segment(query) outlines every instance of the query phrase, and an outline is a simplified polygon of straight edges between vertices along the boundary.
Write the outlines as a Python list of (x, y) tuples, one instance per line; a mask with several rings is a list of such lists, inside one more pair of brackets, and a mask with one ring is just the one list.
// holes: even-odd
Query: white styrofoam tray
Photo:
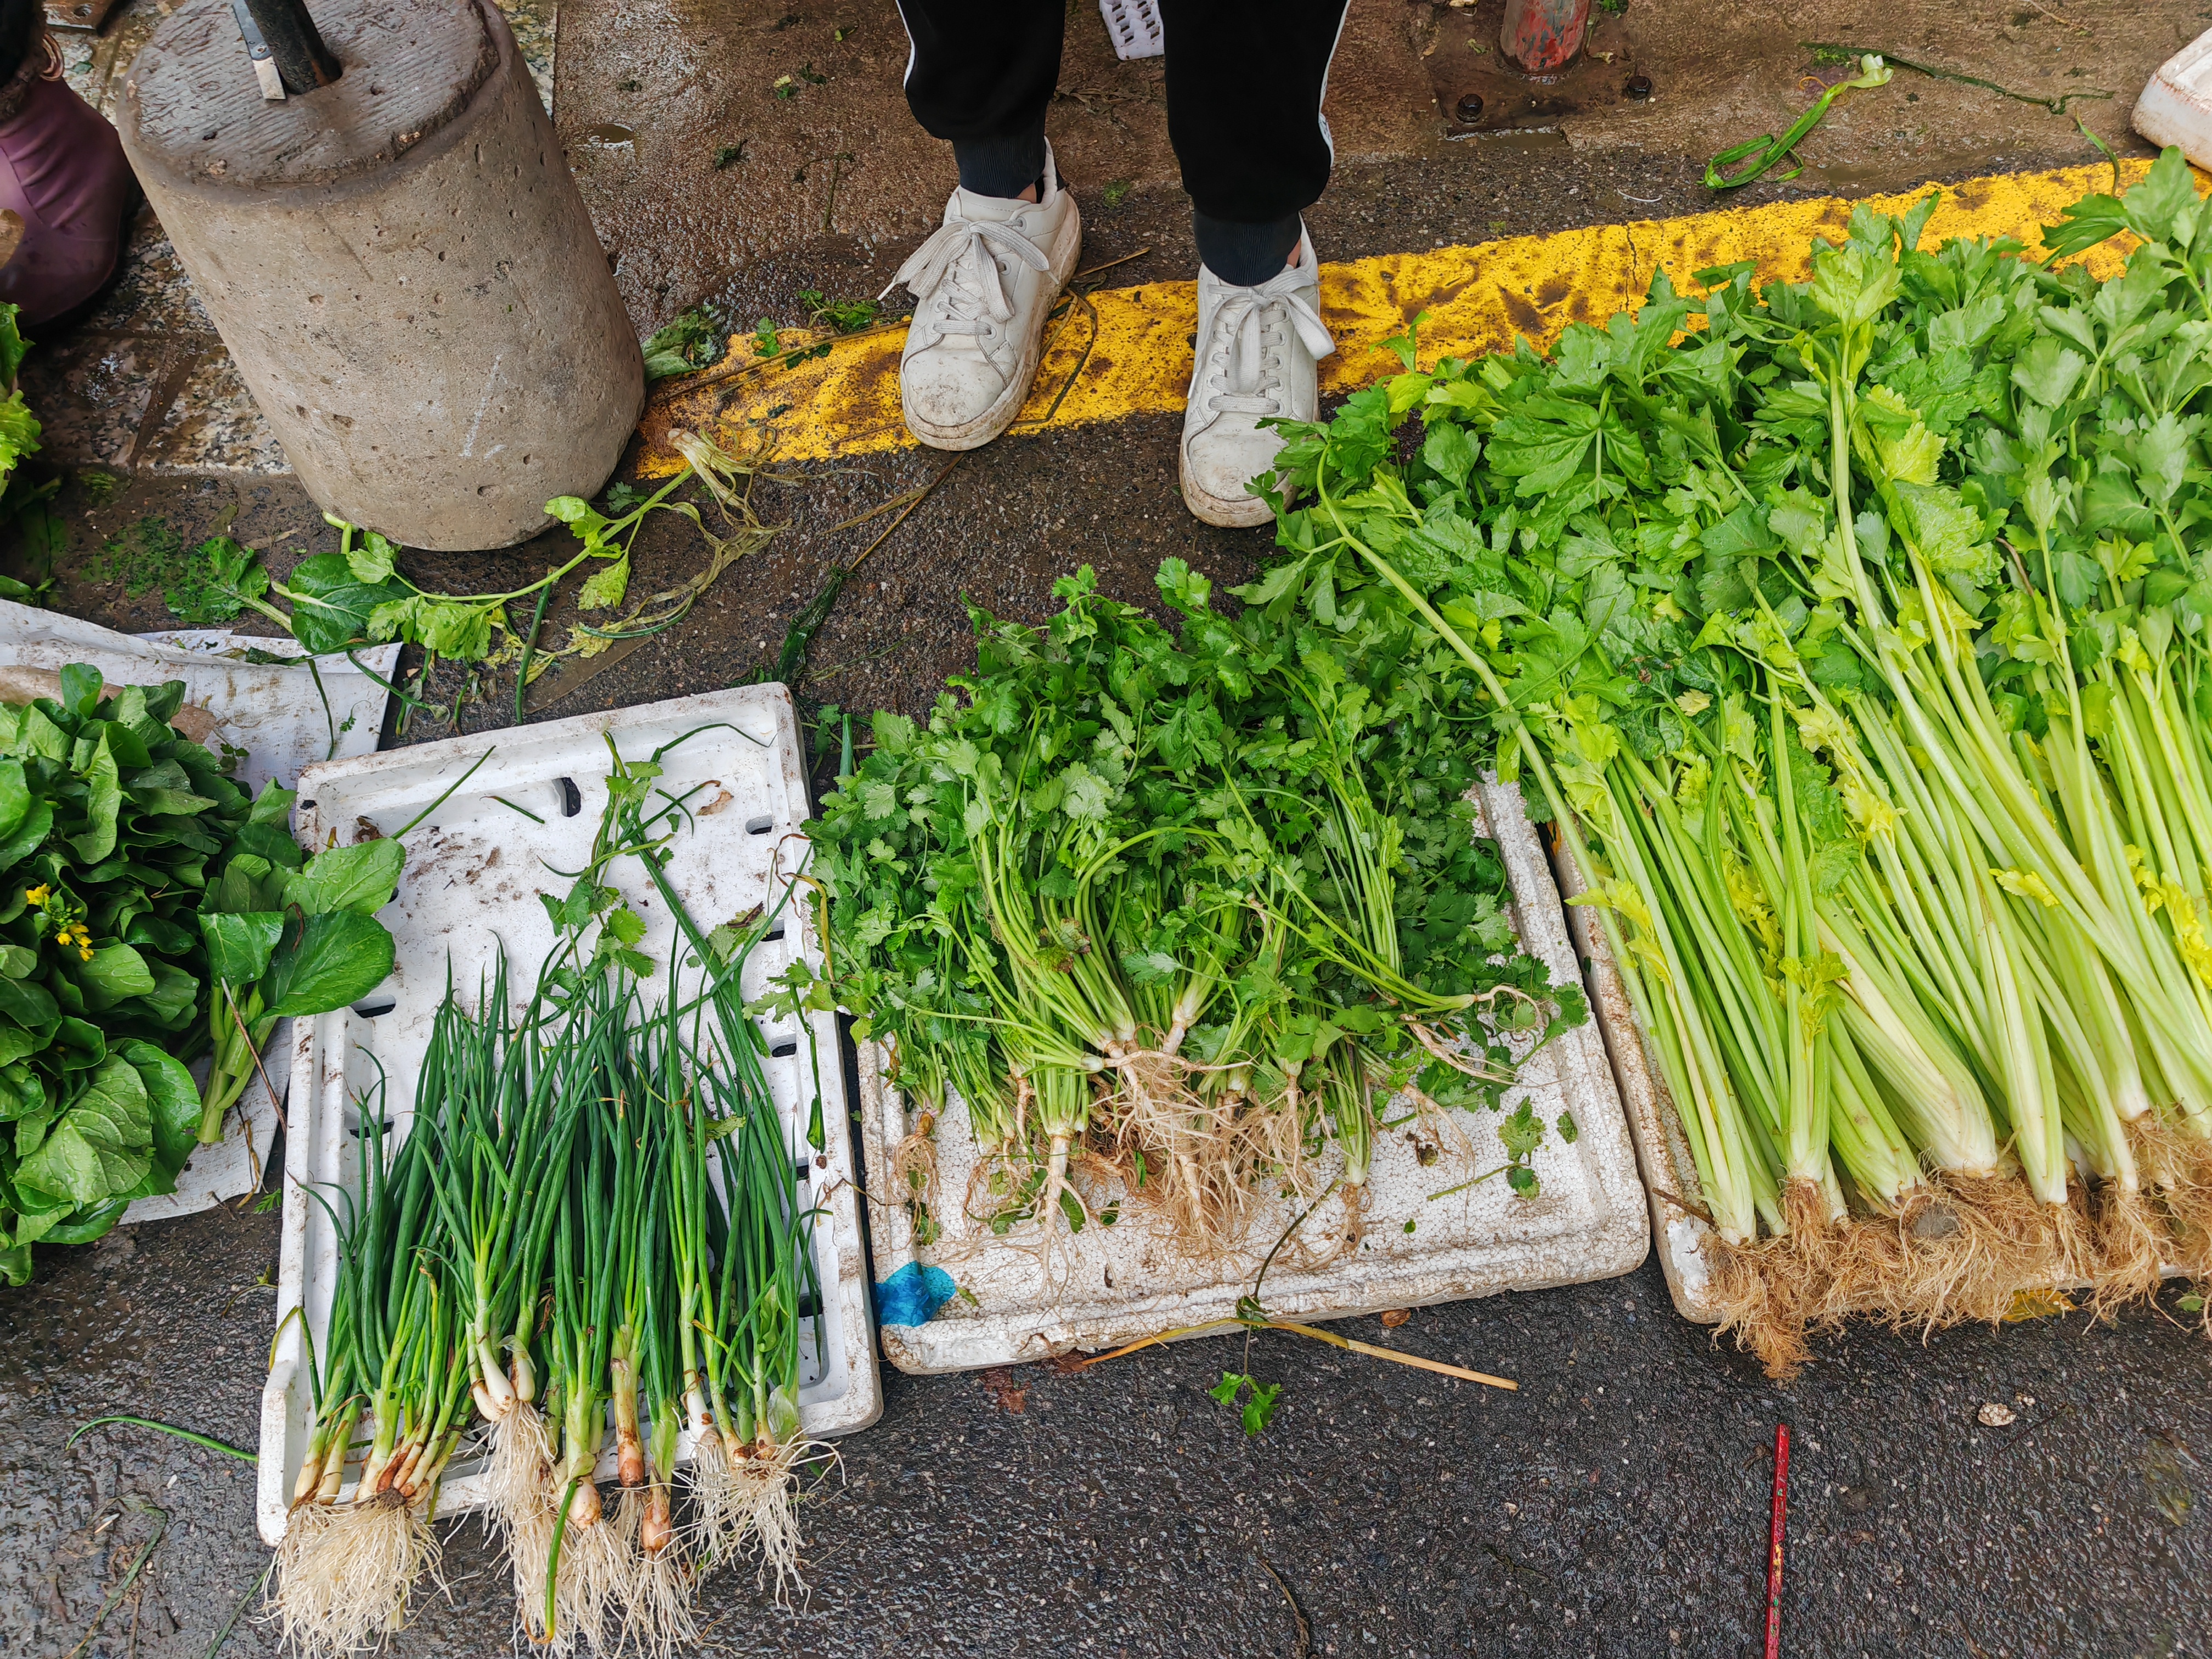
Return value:
[(2178, 146), (2188, 160), (2200, 167), (2212, 167), (2212, 32), (2206, 32), (2169, 59), (2153, 75), (2136, 102), (2130, 119), (2137, 133), (2157, 146)]
[[(386, 689), (342, 655), (319, 657), (311, 675), (297, 641), (207, 630), (170, 630), (134, 637), (53, 612), (0, 600), (0, 666), (56, 671), (73, 662), (92, 665), (113, 685), (184, 680), (187, 705), (204, 709), (214, 723), (209, 745), (244, 751), (235, 776), (252, 793), (271, 779), (288, 783), (311, 763), (373, 752), (379, 739), (387, 699)], [(124, 1213), (124, 1224), (170, 1219), (258, 1189), (287, 1095), (293, 1046), (288, 1019), (273, 1029), (261, 1070), (234, 1106), (224, 1139), (193, 1152), (178, 1174), (175, 1193), (135, 1200)], [(394, 643), (357, 653), (378, 678), (390, 678), (400, 647)], [(246, 661), (248, 650), (302, 659), (301, 667)]]
[[(1709, 1297), (1710, 1275), (1704, 1252), (1717, 1235), (1703, 1216), (1704, 1200), (1694, 1160), (1667, 1086), (1646, 1055), (1641, 1024), (1596, 915), (1586, 906), (1568, 908), (1570, 934), (1583, 966), (1592, 1017), (1611, 1063), (1643, 1176), (1656, 1250), (1674, 1304), (1683, 1317), (1699, 1323), (1717, 1323), (1722, 1315)], [(1571, 900), (1588, 890), (1571, 857), (1560, 848), (1554, 854), (1558, 885)]]
[[(1612, 1071), (1595, 1025), (1587, 1022), (1558, 1037), (1524, 1062), (1505, 1109), (1528, 1096), (1548, 1126), (1571, 1110), (1579, 1134), (1571, 1146), (1552, 1130), (1534, 1158), (1540, 1193), (1522, 1200), (1498, 1177), (1439, 1200), (1430, 1197), (1504, 1162), (1491, 1113), (1451, 1113), (1464, 1142), (1414, 1121), (1376, 1136), (1359, 1247), (1325, 1260), (1319, 1242), (1344, 1233), (1342, 1201), (1332, 1197), (1299, 1228), (1310, 1250), (1302, 1262), (1287, 1247), (1267, 1271), (1261, 1299), (1277, 1316), (1325, 1320), (1618, 1276), (1638, 1266), (1650, 1247), (1644, 1200)], [(860, 1048), (862, 1137), (869, 1176), (871, 1238), (879, 1281), (915, 1262), (950, 1274), (961, 1292), (924, 1324), (884, 1325), (878, 1334), (885, 1358), (907, 1372), (928, 1374), (1041, 1359), (1074, 1349), (1095, 1351), (1185, 1327), (1223, 1328), (1270, 1247), (1297, 1212), (1281, 1205), (1263, 1209), (1249, 1236), (1250, 1259), (1200, 1262), (1182, 1252), (1142, 1205), (1123, 1201), (1116, 1225), (1059, 1233), (1048, 1284), (1033, 1224), (996, 1237), (962, 1203), (977, 1156), (964, 1109), (953, 1102), (936, 1127), (940, 1238), (920, 1250), (890, 1168), (892, 1154), (913, 1123), (905, 1101), (885, 1083), (882, 1050), (871, 1042)], [(1509, 872), (1514, 923), (1522, 944), (1562, 983), (1577, 976), (1553, 879), (1516, 787), (1486, 781), (1478, 797)], [(1423, 1145), (1441, 1153), (1430, 1165), (1419, 1162)]]
[[(786, 688), (766, 684), (442, 742), (309, 769), (302, 780), (296, 832), (304, 845), (353, 844), (367, 825), (388, 835), (405, 825), (489, 752), (476, 773), (404, 839), (408, 857), (395, 901), (379, 915), (398, 943), (392, 977), (352, 1008), (298, 1022), (279, 1270), (278, 1340), (264, 1395), (257, 1516), (264, 1540), (279, 1538), (311, 1422), (308, 1342), (324, 1340), (334, 1285), (337, 1239), (311, 1188), (349, 1188), (356, 1176), (362, 1102), (372, 1098), (381, 1061), (384, 1119), (403, 1135), (411, 1122), (415, 1074), (451, 969), (456, 984), (473, 987), (504, 947), (518, 1003), (555, 939), (538, 893), (566, 894), (571, 872), (586, 866), (605, 798), (609, 736), (632, 763), (687, 732), (697, 733), (665, 757), (658, 787), (690, 799), (695, 828), (676, 835), (665, 873), (702, 930), (777, 901), (806, 846), (796, 835), (808, 811), (798, 726)], [(828, 1146), (818, 1158), (803, 1141), (814, 1087), (804, 1030), (764, 1026), (772, 1053), (763, 1061), (817, 1221), (813, 1249), (825, 1304), (820, 1349), (808, 1320), (802, 1352), (801, 1424), (823, 1438), (866, 1427), (881, 1413), (844, 1080), (834, 1015), (812, 1017)], [(796, 955), (823, 964), (814, 913), (805, 889), (784, 908), (782, 930), (752, 952), (743, 988), (752, 997)], [(617, 865), (605, 878), (647, 923), (642, 949), (665, 969), (677, 938), (675, 923), (635, 864)], [(459, 1513), (479, 1502), (475, 1465), (458, 1459), (441, 1491), (441, 1513)], [(541, 826), (495, 796), (538, 814)]]
[[(73, 662), (97, 667), (112, 685), (185, 681), (186, 704), (205, 709), (216, 720), (218, 738), (245, 751), (236, 777), (252, 793), (271, 778), (288, 783), (309, 764), (368, 754), (376, 749), (388, 697), (385, 688), (341, 654), (318, 657), (311, 675), (301, 648), (290, 638), (251, 636), (216, 630), (164, 630), (143, 635), (125, 635), (72, 617), (0, 599), (0, 665), (57, 670)], [(395, 642), (355, 653), (379, 678), (389, 678), (401, 647)], [(300, 659), (298, 666), (245, 660), (247, 651)], [(317, 673), (330, 702), (327, 714), (314, 686)]]

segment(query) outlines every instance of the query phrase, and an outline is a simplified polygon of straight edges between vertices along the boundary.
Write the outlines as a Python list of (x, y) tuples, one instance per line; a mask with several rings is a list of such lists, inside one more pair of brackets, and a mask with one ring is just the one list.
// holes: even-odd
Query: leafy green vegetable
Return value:
[(849, 301), (831, 301), (820, 289), (808, 289), (799, 293), (799, 302), (806, 309), (811, 321), (829, 325), (840, 333), (852, 333), (875, 325), (883, 309), (877, 301), (865, 298)]
[[(401, 549), (380, 533), (325, 515), (342, 537), (340, 549), (305, 558), (283, 582), (272, 578), (254, 551), (224, 536), (207, 542), (192, 556), (192, 576), (204, 614), (228, 618), (248, 608), (280, 624), (313, 654), (349, 652), (398, 639), (427, 653), (423, 678), (439, 659), (515, 668), (521, 684), (564, 655), (595, 655), (617, 639), (658, 632), (679, 622), (728, 565), (773, 532), (751, 513), (746, 495), (753, 467), (691, 433), (676, 435), (685, 465), (648, 497), (623, 484), (608, 490), (609, 518), (578, 497), (560, 497), (545, 503), (547, 514), (568, 526), (580, 545), (562, 562), (520, 590), (458, 596), (419, 588), (398, 568)], [(705, 570), (673, 587), (638, 600), (629, 594), (630, 554), (644, 522), (657, 511), (688, 518), (708, 540), (712, 556)], [(575, 624), (563, 646), (539, 645), (536, 632), (554, 589), (569, 574), (590, 566), (576, 599), (580, 611), (620, 611), (616, 618)], [(701, 485), (733, 534), (709, 531), (699, 507), (677, 495), (690, 481)], [(521, 628), (508, 607), (526, 602)]]
[(221, 1138), (223, 1115), (247, 1087), (277, 1018), (325, 1013), (360, 1000), (391, 975), (395, 957), (392, 937), (374, 917), (393, 898), (404, 858), (399, 842), (389, 838), (325, 850), (305, 860), (283, 829), (295, 796), (271, 782), (256, 800), (219, 879), (210, 886), (198, 915), (213, 985), (206, 1015), (214, 1055), (198, 1120), (198, 1139), (210, 1143)]
[[(2205, 1203), (2181, 1168), (2212, 1153), (2212, 571), (2201, 546), (2211, 516), (2212, 216), (2172, 151), (2124, 198), (2090, 198), (2045, 236), (2063, 255), (2126, 229), (2142, 240), (2112, 281), (2031, 262), (2010, 242), (1919, 246), (1936, 197), (1897, 219), (1856, 209), (1840, 246), (1814, 245), (1811, 281), (1754, 289), (1749, 266), (1700, 272), (1694, 300), (1658, 274), (1640, 310), (1565, 331), (1556, 351), (1419, 368), (1413, 339), (1397, 343), (1406, 371), (1353, 396), (1330, 423), (1293, 428), (1272, 478), (1283, 558), (1247, 593), (1255, 605), (1445, 647), (1439, 697), (1503, 776), (1527, 778), (1580, 871), (1682, 1123), (1709, 1218), (1749, 1278), (1790, 1282), (1782, 1303), (1741, 1311), (1740, 1328), (1785, 1372), (1799, 1350), (1789, 1309), (1868, 1296), (1929, 1321), (2001, 1315), (2024, 1260), (2139, 1296), (2148, 1281), (2124, 1240), (2202, 1235)], [(1995, 1263), (1991, 1233), (1963, 1227), (1949, 1245), (1907, 1236), (1907, 1257), (1875, 1288), (1835, 1289), (1827, 1240), (1888, 1238), (1938, 1195), (1951, 1206), (1997, 1206), (2021, 1255)], [(2087, 1184), (2113, 1255), (2085, 1255), (2062, 1212)]]
[(41, 1238), (97, 1237), (121, 1210), (114, 1200), (165, 1189), (190, 1150), (191, 1133), (178, 1134), (182, 1100), (198, 1122), (198, 1094), (180, 1061), (197, 1048), (205, 963), (194, 914), (211, 876), (250, 817), (250, 805), (221, 760), (167, 725), (182, 704), (182, 682), (107, 692), (97, 671), (73, 665), (60, 673), (60, 696), (0, 708), (0, 1121), (14, 1126), (0, 1140), (0, 1275), (20, 1284), (29, 1271), (28, 1244)]
[(1268, 1427), (1275, 1413), (1282, 1384), (1262, 1385), (1249, 1375), (1224, 1372), (1219, 1383), (1206, 1391), (1212, 1398), (1221, 1403), (1237, 1408), (1240, 1393), (1249, 1394), (1239, 1409), (1240, 1422), (1249, 1437), (1256, 1437)]
[(1253, 589), (1239, 617), (1216, 611), (1206, 579), (1171, 559), (1156, 578), (1162, 600), (1182, 622), (1180, 639), (1140, 611), (1100, 598), (1087, 568), (1056, 586), (1066, 609), (1040, 630), (975, 611), (978, 667), (939, 699), (926, 731), (893, 714), (876, 716), (873, 748), (809, 826), (831, 908), (839, 995), (894, 1048), (901, 1082), (935, 1109), (953, 1089), (998, 1169), (993, 1188), (1002, 1222), (1081, 1217), (1064, 1174), (1079, 1138), (1202, 1244), (1233, 1237), (1245, 1212), (1239, 1189), (1303, 1186), (1308, 1164), (1334, 1141), (1346, 1186), (1365, 1182), (1377, 1094), (1415, 1088), (1440, 1106), (1498, 1109), (1520, 1056), (1584, 1014), (1578, 987), (1559, 986), (1514, 944), (1498, 861), (1473, 835), (1465, 724), (1438, 696), (1445, 656), (1403, 626), (1379, 631), (1354, 611), (1310, 623)]
[(28, 409), (16, 384), (17, 373), (31, 343), (23, 340), (17, 328), (21, 308), (11, 302), (0, 302), (0, 388), (4, 388), (6, 397), (0, 400), (0, 483), (7, 483), (21, 457), (40, 448), (41, 425)]
[[(642, 351), (647, 382), (690, 373), (710, 364), (718, 357), (726, 334), (703, 307), (687, 311), (659, 330), (645, 343)], [(718, 152), (716, 165), (724, 165)]]

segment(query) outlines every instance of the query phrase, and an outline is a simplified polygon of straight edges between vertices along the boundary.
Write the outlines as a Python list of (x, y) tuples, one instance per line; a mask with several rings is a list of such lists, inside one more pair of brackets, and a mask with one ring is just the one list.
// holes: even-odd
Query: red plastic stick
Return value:
[(1765, 1659), (1780, 1659), (1781, 1602), (1786, 1528), (1790, 1432), (1786, 1424), (1780, 1424), (1776, 1431), (1767, 1583), (1767, 1599), (1765, 1632)]

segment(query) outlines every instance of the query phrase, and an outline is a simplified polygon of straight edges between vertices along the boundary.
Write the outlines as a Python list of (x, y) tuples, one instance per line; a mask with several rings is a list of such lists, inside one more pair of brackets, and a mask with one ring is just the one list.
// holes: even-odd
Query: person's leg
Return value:
[(1346, 10), (1345, 0), (1162, 0), (1170, 132), (1192, 207), (1200, 258), (1200, 327), (1179, 465), (1185, 501), (1200, 518), (1221, 526), (1265, 524), (1271, 509), (1246, 486), (1270, 468), (1282, 441), (1266, 419), (1312, 420), (1317, 410), (1316, 358), (1334, 349), (1317, 311), (1318, 276), (1300, 214), (1322, 193), (1334, 154), (1321, 107), (1329, 65)]
[(963, 189), (985, 197), (1015, 198), (1041, 177), (1044, 167), (1044, 118), (1057, 82), (1063, 44), (1065, 7), (1030, 0), (1013, 4), (987, 0), (898, 0), (913, 48), (904, 88), (911, 112), (926, 132), (952, 143)]
[(49, 52), (40, 0), (0, 0), (0, 208), (14, 212), (21, 221), (21, 239), (0, 270), (0, 299), (18, 305), (25, 328), (46, 328), (73, 319), (87, 309), (115, 274), (138, 192), (113, 128), (60, 79), (58, 59)]
[(1255, 286), (1279, 271), (1299, 244), (1301, 211), (1319, 199), (1329, 175), (1334, 152), (1321, 108), (1328, 69), (1346, 9), (1345, 0), (1162, 0), (1170, 136), (1194, 210), (1194, 227), (1202, 262), (1226, 283)]
[(908, 428), (923, 444), (948, 450), (975, 447), (1000, 434), (1018, 413), (1036, 371), (1045, 319), (1080, 250), (1080, 222), (1073, 199), (1060, 186), (1042, 129), (1057, 80), (1066, 9), (1057, 0), (899, 0), (914, 48), (905, 83), (909, 106), (926, 131), (952, 144), (961, 178), (939, 228), (902, 267), (892, 285), (906, 284), (917, 300), (902, 363), (902, 400)]

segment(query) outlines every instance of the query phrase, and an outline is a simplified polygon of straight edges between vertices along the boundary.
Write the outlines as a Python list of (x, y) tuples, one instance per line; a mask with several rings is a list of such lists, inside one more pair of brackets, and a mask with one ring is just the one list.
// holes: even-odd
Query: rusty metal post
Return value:
[(340, 63), (325, 45), (314, 21), (301, 0), (237, 0), (252, 19), (270, 53), (287, 95), (298, 96), (333, 82), (343, 73)]
[(1507, 0), (1500, 38), (1501, 51), (1519, 68), (1531, 74), (1550, 74), (1563, 69), (1582, 48), (1588, 23), (1589, 0)]

